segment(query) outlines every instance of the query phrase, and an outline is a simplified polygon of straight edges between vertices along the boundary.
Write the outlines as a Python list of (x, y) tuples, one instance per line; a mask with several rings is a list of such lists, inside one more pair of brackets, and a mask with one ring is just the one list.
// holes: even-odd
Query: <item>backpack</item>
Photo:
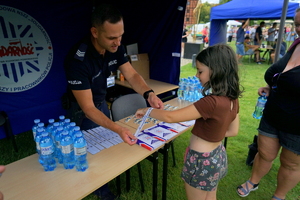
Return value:
[(246, 165), (251, 166), (253, 165), (254, 160), (255, 156), (258, 151), (258, 147), (257, 140), (258, 136), (256, 134), (253, 139), (253, 143), (248, 146), (249, 149), (248, 154), (246, 161)]

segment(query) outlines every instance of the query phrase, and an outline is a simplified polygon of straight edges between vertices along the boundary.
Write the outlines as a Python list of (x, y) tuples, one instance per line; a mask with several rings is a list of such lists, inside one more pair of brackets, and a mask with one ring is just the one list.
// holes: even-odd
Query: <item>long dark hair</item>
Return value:
[(241, 96), (242, 90), (240, 87), (238, 71), (238, 64), (235, 52), (233, 50), (230, 46), (223, 44), (218, 44), (209, 47), (205, 49), (198, 54), (196, 58), (197, 61), (205, 65), (210, 68), (210, 80), (203, 85), (202, 93), (205, 97), (211, 88), (213, 95), (222, 96), (226, 96), (232, 99), (236, 99)]

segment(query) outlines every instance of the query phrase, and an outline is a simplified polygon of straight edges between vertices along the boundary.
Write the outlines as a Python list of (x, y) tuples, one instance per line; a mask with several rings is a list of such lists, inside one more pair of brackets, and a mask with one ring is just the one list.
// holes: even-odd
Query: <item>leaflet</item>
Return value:
[(164, 144), (164, 142), (149, 135), (144, 133), (142, 133), (137, 136), (138, 140), (137, 138), (137, 143), (135, 143), (141, 146), (141, 147), (146, 148), (146, 149), (151, 151), (158, 148), (159, 147)]

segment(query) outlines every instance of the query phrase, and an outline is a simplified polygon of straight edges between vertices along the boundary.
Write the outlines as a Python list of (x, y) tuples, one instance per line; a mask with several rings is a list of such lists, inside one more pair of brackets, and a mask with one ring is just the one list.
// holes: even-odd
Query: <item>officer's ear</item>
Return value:
[(91, 30), (91, 33), (94, 38), (98, 38), (98, 31), (96, 27), (91, 27), (90, 32)]

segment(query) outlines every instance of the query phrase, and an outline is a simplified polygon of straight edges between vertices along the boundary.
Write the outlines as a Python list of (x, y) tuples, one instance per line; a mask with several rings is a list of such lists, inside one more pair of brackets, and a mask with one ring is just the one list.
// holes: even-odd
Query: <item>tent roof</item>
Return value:
[[(248, 1), (242, 0), (233, 0), (229, 2), (212, 8), (211, 13), (210, 20), (221, 19), (234, 19), (239, 20), (251, 18), (249, 19), (280, 19), (282, 14), (283, 0), (246, 0)], [(299, 3), (289, 2), (286, 18), (294, 18), (295, 10), (299, 7)]]

